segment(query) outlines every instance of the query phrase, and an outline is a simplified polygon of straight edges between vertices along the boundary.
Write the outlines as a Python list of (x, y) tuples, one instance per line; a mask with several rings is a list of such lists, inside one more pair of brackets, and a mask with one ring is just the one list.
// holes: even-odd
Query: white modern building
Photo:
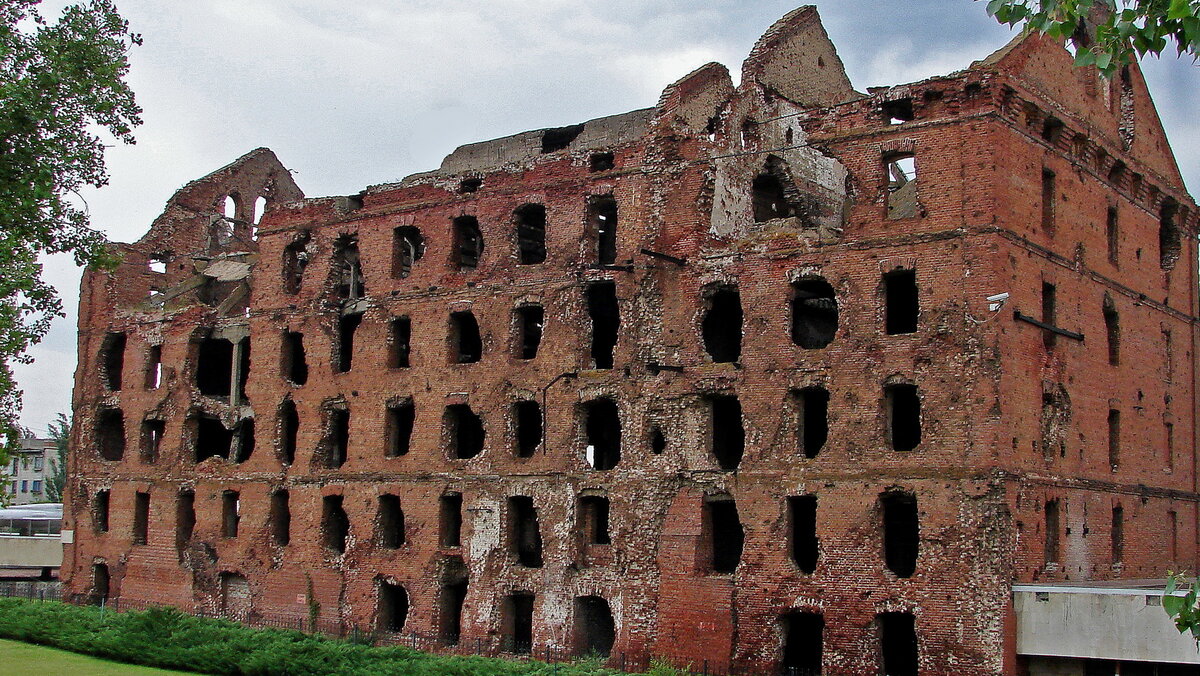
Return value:
[(13, 454), (7, 468), (9, 487), (9, 505), (19, 505), (46, 502), (50, 499), (46, 494), (46, 482), (54, 473), (58, 460), (54, 441), (49, 439), (23, 438), (20, 441), (20, 450)]

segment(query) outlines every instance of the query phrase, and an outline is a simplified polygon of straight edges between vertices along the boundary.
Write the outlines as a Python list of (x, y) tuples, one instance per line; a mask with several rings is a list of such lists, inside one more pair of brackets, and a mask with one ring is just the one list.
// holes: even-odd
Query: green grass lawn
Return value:
[(0, 676), (57, 676), (61, 675), (82, 676), (152, 676), (187, 673), (120, 663), (86, 656), (61, 650), (15, 641), (0, 639)]

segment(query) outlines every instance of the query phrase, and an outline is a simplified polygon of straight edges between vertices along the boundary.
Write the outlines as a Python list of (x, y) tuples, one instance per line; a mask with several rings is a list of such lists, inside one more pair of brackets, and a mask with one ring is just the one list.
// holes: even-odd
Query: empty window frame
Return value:
[(1159, 240), (1160, 266), (1162, 270), (1168, 271), (1173, 269), (1181, 253), (1181, 231), (1177, 221), (1179, 214), (1179, 206), (1173, 199), (1167, 198), (1162, 204), (1159, 214)]
[(484, 243), (477, 219), (473, 216), (460, 216), (452, 220), (454, 246), (453, 251), (453, 264), (459, 270), (473, 270), (478, 266), (483, 253)]
[(883, 276), (885, 307), (885, 330), (888, 335), (916, 333), (919, 314), (919, 294), (914, 270), (899, 269), (891, 271)]
[(723, 284), (708, 287), (703, 292), (703, 298), (706, 311), (701, 324), (701, 331), (705, 350), (715, 363), (724, 363), (737, 362), (741, 356), (743, 315), (738, 287), (734, 285)]
[(821, 613), (793, 611), (782, 616), (781, 621), (783, 632), (782, 660), (781, 665), (784, 674), (800, 676), (817, 676), (821, 674), (823, 651), (823, 633), (825, 622)]
[(1121, 418), (1120, 411), (1115, 409), (1110, 409), (1107, 416), (1108, 452), (1109, 465), (1114, 471), (1118, 469), (1120, 464), (1121, 442), (1120, 436), (1121, 426)]
[(584, 495), (579, 498), (579, 520), (582, 531), (583, 542), (587, 545), (608, 545), (612, 543), (609, 528), (610, 504), (608, 497), (597, 495)]
[(915, 119), (912, 99), (908, 97), (882, 102), (881, 107), (881, 112), (884, 119), (891, 125), (901, 124)]
[(710, 558), (710, 571), (715, 574), (726, 574), (735, 572), (742, 555), (745, 535), (734, 499), (727, 496), (714, 496), (706, 499), (704, 504), (703, 535), (707, 541)]
[(576, 597), (574, 604), (574, 624), (573, 631), (575, 648), (578, 654), (606, 658), (611, 652), (616, 638), (616, 627), (608, 601), (598, 596)]
[(1120, 342), (1121, 338), (1119, 316), (1115, 303), (1110, 296), (1106, 295), (1102, 307), (1102, 311), (1105, 325), (1108, 363), (1115, 366), (1120, 364)]
[(221, 529), (222, 537), (229, 538), (236, 538), (238, 535), (240, 516), (240, 497), (238, 491), (226, 490), (222, 494), (222, 514)]
[(192, 419), (195, 461), (198, 463), (213, 457), (229, 459), (233, 441), (233, 433), (227, 429), (219, 418), (203, 413), (196, 413)]
[(311, 236), (307, 231), (300, 233), (294, 240), (285, 247), (282, 266), (283, 286), (285, 293), (294, 295), (299, 292), (302, 285), (304, 271), (309, 261), (309, 255), (307, 249)]
[(539, 568), (543, 566), (542, 545), (538, 517), (532, 498), (527, 496), (511, 496), (508, 500), (508, 528), (510, 553), (519, 565), (532, 568)]
[(347, 462), (350, 433), (350, 412), (347, 408), (334, 407), (325, 409), (325, 426), (321, 449), (322, 461), (322, 466), (329, 469), (336, 469), (341, 467)]
[(397, 633), (402, 632), (405, 626), (409, 610), (409, 600), (407, 592), (399, 583), (381, 579), (378, 582), (377, 630), (384, 632)]
[(442, 642), (450, 647), (456, 645), (460, 642), (463, 611), (469, 587), (468, 571), (461, 557), (449, 557), (444, 564), (438, 598), (439, 612), (439, 631)]
[(410, 398), (388, 404), (386, 411), (386, 457), (400, 457), (408, 454), (415, 421), (415, 406)]
[(547, 129), (543, 132), (541, 152), (548, 153), (566, 149), (584, 130), (585, 124), (578, 124), (564, 127)]
[(838, 306), (832, 286), (822, 278), (802, 279), (792, 284), (791, 299), (791, 336), (793, 343), (805, 349), (820, 349), (830, 344), (837, 333), (839, 317)]
[(1055, 144), (1062, 135), (1064, 128), (1064, 123), (1059, 119), (1052, 117), (1047, 117), (1044, 121), (1042, 127), (1041, 135), (1043, 139), (1051, 144)]
[(589, 157), (589, 171), (593, 172), (606, 171), (613, 169), (615, 164), (614, 152), (598, 152), (592, 153)]
[(351, 313), (340, 317), (338, 325), (338, 335), (337, 352), (334, 360), (336, 372), (342, 373), (349, 372), (353, 366), (355, 335), (363, 320), (363, 313)]
[(449, 335), (451, 363), (476, 363), (480, 361), (483, 347), (477, 320), (471, 311), (451, 312), (449, 323)]
[(105, 460), (112, 461), (118, 461), (122, 459), (125, 451), (125, 425), (123, 413), (119, 408), (103, 408), (97, 411), (95, 422), (95, 430), (97, 449), (100, 457)]
[(483, 179), (476, 177), (469, 178), (465, 178), (460, 181), (459, 190), (459, 194), (468, 194), (476, 192), (482, 187)]
[(884, 391), (885, 414), (890, 445), (894, 451), (907, 452), (914, 450), (921, 441), (921, 404), (918, 389), (914, 384), (896, 383), (885, 386)]
[(461, 543), (463, 499), (461, 493), (447, 493), (440, 496), (439, 501), (439, 543), (441, 547), (459, 547)]
[(885, 612), (877, 615), (877, 623), (879, 632), (882, 673), (892, 676), (918, 676), (918, 646), (915, 628), (915, 616), (909, 612)]
[(1106, 230), (1107, 254), (1109, 262), (1115, 266), (1119, 266), (1119, 244), (1120, 240), (1119, 221), (1119, 213), (1116, 206), (1111, 206), (1107, 208), (1106, 219)]
[(829, 392), (821, 387), (814, 386), (801, 389), (793, 393), (793, 400), (796, 411), (798, 424), (797, 439), (799, 450), (805, 458), (815, 458), (823, 448), (828, 438), (828, 412)]
[(111, 579), (109, 570), (107, 565), (103, 563), (94, 563), (92, 567), (92, 593), (95, 599), (105, 599), (109, 596)]
[(1056, 564), (1061, 561), (1060, 534), (1061, 529), (1060, 516), (1060, 502), (1056, 499), (1045, 501), (1044, 508), (1044, 560), (1046, 564)]
[(787, 165), (781, 158), (772, 155), (767, 158), (764, 168), (753, 180), (751, 186), (751, 206), (755, 222), (763, 222), (783, 218), (789, 218), (796, 215), (796, 208), (799, 196)]
[(140, 453), (140, 459), (145, 463), (152, 463), (156, 462), (160, 454), (162, 440), (165, 429), (165, 421), (158, 419), (147, 419), (142, 422)]
[(614, 350), (617, 342), (620, 325), (620, 317), (615, 282), (609, 281), (590, 283), (585, 289), (588, 311), (591, 322), (591, 356), (594, 367), (598, 369), (612, 369), (614, 362)]
[(379, 547), (387, 549), (397, 549), (406, 543), (405, 527), (405, 517), (399, 496), (392, 494), (385, 494), (378, 497), (376, 527), (377, 525), (377, 540)]
[(279, 458), (282, 463), (289, 465), (294, 464), (298, 439), (298, 435), (300, 423), (298, 413), (294, 401), (287, 399), (281, 403), (278, 414), (279, 450)]
[(911, 577), (915, 571), (919, 550), (919, 519), (916, 496), (908, 492), (890, 491), (879, 496), (882, 515), (883, 550), (885, 564), (897, 577), (904, 578)]
[(196, 521), (195, 508), (195, 495), (193, 490), (183, 489), (177, 494), (175, 509), (175, 541), (177, 550), (182, 551), (191, 539), (193, 534)]
[(453, 404), (446, 407), (444, 417), (444, 427), (446, 435), (448, 456), (452, 459), (470, 459), (479, 455), (483, 450), (485, 439), (485, 430), (479, 416), (472, 410), (468, 404)]
[(667, 442), (666, 437), (660, 425), (656, 424), (651, 426), (649, 433), (649, 447), (652, 454), (659, 455), (663, 453), (667, 447)]
[(388, 325), (388, 368), (410, 368), (412, 324), (408, 315), (391, 318)]
[(235, 427), (232, 440), (233, 444), (233, 448), (231, 454), (235, 462), (242, 463), (250, 459), (255, 446), (255, 423), (253, 417), (247, 417), (240, 420)]
[(416, 261), (420, 260), (424, 253), (424, 241), (419, 229), (411, 226), (402, 226), (393, 229), (393, 242), (391, 276), (397, 279), (407, 278), (411, 274), (412, 268)]
[(582, 407), (585, 444), (585, 460), (595, 470), (611, 470), (619, 463), (621, 455), (621, 438), (622, 434), (620, 412), (616, 402), (608, 398), (602, 398), (583, 403)]
[(284, 378), (294, 385), (301, 386), (307, 384), (308, 372), (303, 333), (287, 331), (283, 333), (281, 356), (281, 372)]
[(350, 526), (347, 514), (344, 508), (344, 498), (340, 495), (326, 495), (322, 499), (321, 538), (322, 545), (331, 552), (340, 555), (345, 553), (349, 534)]
[(108, 532), (109, 528), (110, 502), (110, 491), (107, 489), (96, 491), (92, 501), (92, 519), (93, 529), (95, 533), (99, 534)]
[(526, 204), (517, 208), (514, 212), (516, 242), (518, 263), (522, 265), (542, 264), (546, 259), (546, 207), (541, 204)]
[[(1041, 321), (1046, 324), (1052, 326), (1057, 326), (1056, 307), (1056, 285), (1046, 282), (1042, 282), (1041, 307)], [(1053, 348), (1056, 343), (1057, 334), (1055, 332), (1043, 330), (1043, 342), (1046, 348)]]
[(201, 395), (220, 398), (228, 398), (231, 394), (233, 383), (234, 345), (231, 341), (221, 338), (215, 338), (210, 335), (201, 338), (197, 346), (195, 375), (197, 387)]
[(1123, 562), (1124, 558), (1124, 512), (1122, 506), (1117, 505), (1112, 507), (1111, 515), (1110, 538), (1111, 563), (1115, 565)]
[(100, 353), (100, 368), (102, 381), (108, 391), (120, 391), (122, 387), (122, 373), (124, 365), (124, 358), (127, 342), (126, 334), (122, 332), (107, 333), (103, 340)]
[(287, 547), (290, 543), (290, 526), (291, 522), (290, 501), (290, 496), (288, 491), (284, 489), (278, 489), (271, 493), (269, 511), (269, 526), (272, 544), (277, 547)]
[(153, 390), (160, 387), (162, 380), (162, 345), (151, 345), (147, 347), (144, 369), (144, 387), (148, 390)]
[(353, 300), (365, 297), (365, 284), (358, 245), (358, 239), (356, 235), (342, 235), (335, 240), (332, 271), (335, 275), (335, 292), (338, 298), (346, 300)]
[(587, 206), (587, 226), (595, 247), (595, 259), (598, 264), (604, 265), (615, 264), (617, 256), (618, 207), (616, 200), (610, 195), (588, 197)]
[(512, 417), (514, 430), (515, 452), (518, 458), (528, 458), (534, 455), (542, 442), (543, 431), (543, 418), (540, 404), (533, 400), (522, 400), (514, 403), (512, 407)]
[(1043, 231), (1050, 235), (1054, 234), (1056, 223), (1056, 173), (1049, 169), (1043, 168), (1042, 174), (1041, 203), (1041, 218)]
[(527, 360), (536, 358), (542, 338), (544, 323), (544, 308), (540, 305), (529, 304), (514, 308), (514, 356), (520, 359)]
[(733, 471), (737, 469), (743, 456), (745, 445), (745, 433), (742, 417), (742, 410), (738, 397), (731, 395), (713, 395), (708, 398), (709, 408), (709, 448), (722, 470)]
[(919, 215), (917, 166), (914, 157), (910, 152), (885, 155), (884, 162), (887, 184), (886, 211), (889, 220), (912, 218)]
[(502, 650), (516, 654), (528, 654), (532, 652), (534, 595), (528, 592), (515, 592), (505, 597), (501, 610)]
[(817, 495), (790, 496), (787, 502), (788, 514), (790, 558), (803, 573), (812, 574), (815, 570), (819, 555), (819, 542), (816, 531)]

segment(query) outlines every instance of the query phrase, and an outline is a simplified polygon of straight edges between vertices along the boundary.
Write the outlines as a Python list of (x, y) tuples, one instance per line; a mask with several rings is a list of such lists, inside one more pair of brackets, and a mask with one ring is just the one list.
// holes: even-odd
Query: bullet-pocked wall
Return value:
[(1076, 68), (1062, 45), (1029, 35), (964, 71), (912, 84), (855, 92), (813, 8), (801, 8), (775, 23), (753, 48), (735, 88), (725, 67), (708, 63), (667, 88), (655, 108), (459, 147), (435, 170), (347, 197), (305, 198), (271, 151), (262, 148), (181, 189), (141, 241), (117, 247), (124, 261), (115, 272), (88, 271), (83, 282), (70, 489), (64, 574), (70, 592), (395, 633), (415, 632), (504, 654), (557, 648), (724, 668), (982, 675), (1015, 670), (1009, 587), (1014, 581), (1146, 578), (1197, 565), (1195, 214), (1135, 66), (1110, 81)]

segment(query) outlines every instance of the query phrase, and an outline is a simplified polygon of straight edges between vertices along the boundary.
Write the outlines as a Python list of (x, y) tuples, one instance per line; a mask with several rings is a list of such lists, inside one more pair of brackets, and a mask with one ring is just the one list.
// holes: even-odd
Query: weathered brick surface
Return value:
[[(515, 590), (534, 593), (533, 647), (576, 647), (577, 597), (601, 596), (613, 611), (616, 650), (716, 668), (771, 669), (783, 659), (785, 612), (822, 612), (824, 674), (871, 674), (880, 662), (877, 612), (913, 612), (922, 674), (992, 674), (1016, 670), (1008, 590), (1014, 581), (1149, 578), (1197, 565), (1195, 204), (1186, 193), (1137, 69), (1111, 84), (1074, 69), (1061, 46), (1030, 36), (961, 73), (860, 95), (852, 91), (813, 10), (799, 10), (774, 25), (748, 60), (736, 89), (723, 67), (710, 63), (667, 89), (656, 108), (589, 122), (564, 148), (542, 153), (543, 131), (460, 148), (437, 170), (346, 198), (304, 199), (274, 156), (262, 149), (180, 191), (143, 241), (120, 247), (126, 262), (113, 273), (88, 272), (83, 282), (68, 525), (77, 531), (63, 569), (72, 592), (93, 591), (93, 564), (109, 566), (112, 594), (128, 599), (305, 618), (369, 626), (376, 622), (379, 580), (402, 584), (411, 603), (404, 630), (445, 634), (441, 589), (460, 556), (469, 577), (461, 628), (463, 638), (500, 651), (511, 628), (502, 600)], [(820, 276), (834, 288), (840, 327), (828, 347), (806, 350), (790, 340), (791, 283)], [(251, 346), (244, 398), (206, 396), (196, 387), (200, 344), (209, 329)], [(920, 552), (914, 575), (900, 579), (884, 565), (881, 494), (896, 488), (917, 497)], [(738, 363), (713, 363), (702, 337), (708, 290), (715, 284), (737, 285), (744, 316)], [(601, 279), (614, 281), (621, 322), (612, 369), (593, 368), (586, 286)], [(594, 471), (586, 461), (583, 403), (600, 398), (615, 400), (621, 420), (620, 460), (612, 470)], [(196, 416), (203, 412), (231, 428), (245, 417), (256, 422), (253, 454), (196, 461)], [(713, 533), (704, 516), (711, 499), (734, 499), (746, 542), (734, 573), (712, 573)], [(746, 446), (736, 471), (724, 471), (711, 451), (710, 399), (738, 396)], [(898, 268), (916, 272), (920, 311), (915, 334), (886, 335), (883, 275)], [(819, 561), (808, 575), (789, 559), (788, 496), (816, 494)], [(917, 386), (922, 440), (912, 452), (890, 448), (885, 385)], [(801, 454), (794, 392), (811, 385), (828, 390), (828, 442), (815, 458)], [(786, 167), (792, 216), (754, 222), (751, 187), (771, 157)], [(508, 497), (531, 496), (540, 526), (543, 567), (517, 566)], [(886, 157), (912, 152), (918, 174), (914, 216), (888, 220)], [(444, 408), (465, 402), (481, 418), (486, 437), (478, 457), (451, 459)], [(545, 263), (519, 266), (513, 210), (530, 202), (546, 207)], [(615, 265), (596, 266), (596, 234), (587, 223), (589, 196), (613, 196), (620, 210)], [(517, 457), (512, 405), (528, 399), (543, 404), (544, 439), (532, 457)], [(531, 302), (545, 307), (544, 336), (535, 360), (517, 359), (513, 309)], [(449, 314), (467, 309), (481, 326), (480, 362), (452, 363)], [(611, 544), (583, 545), (578, 500), (584, 494), (609, 497)], [(387, 405), (406, 398), (415, 408), (409, 453), (387, 458)], [(475, 216), (485, 244), (476, 269), (457, 269), (452, 219)], [(399, 495), (407, 540), (396, 550), (379, 546), (377, 496)], [(329, 551), (322, 536), (322, 498), (340, 494), (350, 524), (345, 553)], [(337, 468), (322, 467), (330, 406), (350, 410), (346, 462)], [(119, 408), (124, 415), (125, 454), (114, 462), (99, 455), (98, 411)], [(393, 229), (419, 227), (425, 250), (406, 278), (393, 275)], [(365, 294), (345, 300), (336, 241), (356, 236)], [(1162, 204), (1175, 202), (1183, 252), (1168, 272), (1159, 263)], [(1055, 325), (1084, 336), (1044, 345), (1045, 330), (1014, 316), (1042, 317), (1042, 283), (1056, 285)], [(463, 495), (462, 544), (439, 542), (439, 498), (450, 491)], [(411, 318), (410, 367), (389, 369), (388, 320)], [(300, 386), (284, 378), (285, 332), (302, 332), (309, 378)], [(127, 333), (120, 392), (105, 387), (105, 336)], [(337, 372), (340, 316), (362, 310), (349, 372)], [(290, 543), (272, 541), (271, 492), (289, 491)], [(132, 545), (134, 492), (151, 493), (148, 544)], [(285, 290), (289, 246), (306, 236), (307, 265), (295, 294)], [(1060, 504), (1060, 557), (1046, 564), (1045, 504)], [(242, 201), (232, 239), (211, 236), (226, 194)], [(140, 454), (141, 422), (149, 416), (166, 422), (157, 458)], [(300, 419), (294, 461), (285, 463), (282, 405), (290, 399)], [(182, 488), (195, 492), (195, 531), (182, 542), (175, 502)], [(1104, 299), (1120, 314), (1120, 364), (1109, 364)], [(240, 492), (238, 537), (222, 537), (222, 493)], [(1061, 384), (1070, 412), (1048, 430), (1042, 400)], [(93, 496), (111, 487), (110, 531), (94, 533)], [(1043, 170), (1055, 173), (1054, 228), (1043, 227)], [(150, 345), (162, 345), (163, 382), (151, 389), (144, 374)], [(1110, 465), (1108, 411), (1121, 411), (1119, 463)], [(1123, 558), (1113, 564), (1112, 507), (1124, 510)], [(909, 99), (914, 119), (889, 125), (882, 108)], [(1118, 212), (1117, 256), (1110, 262), (1105, 225), (1109, 206)], [(252, 196), (270, 200), (255, 234), (250, 229)], [(612, 152), (613, 167), (590, 170), (598, 152)], [(149, 272), (148, 259), (169, 257), (167, 273)], [(241, 599), (230, 573), (248, 581), (250, 600)], [(654, 428), (661, 430), (666, 449), (654, 453)], [(985, 299), (1010, 293), (997, 312)]]

